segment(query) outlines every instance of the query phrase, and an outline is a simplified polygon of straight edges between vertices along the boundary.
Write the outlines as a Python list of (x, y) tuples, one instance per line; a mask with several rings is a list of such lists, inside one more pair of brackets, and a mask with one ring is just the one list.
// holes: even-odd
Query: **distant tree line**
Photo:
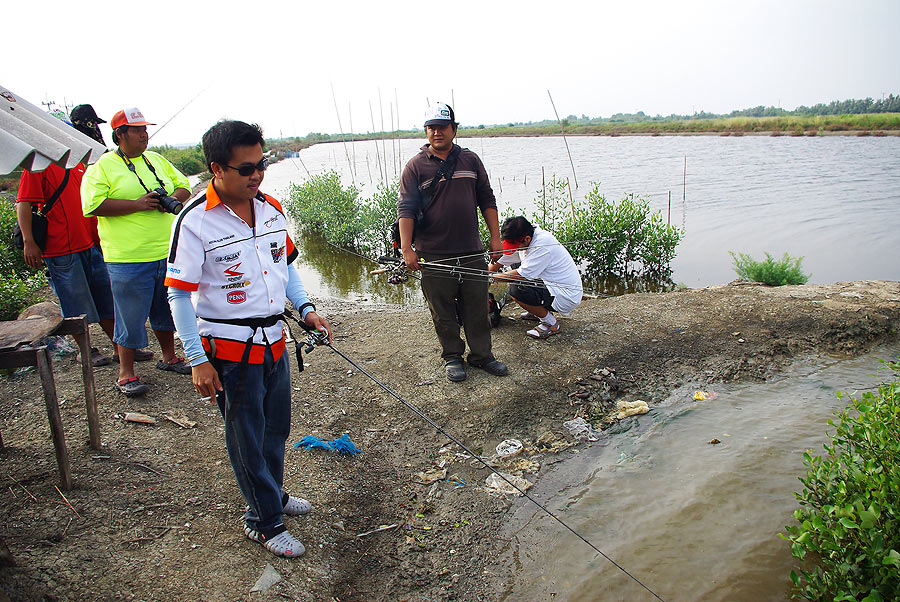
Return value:
[[(757, 117), (802, 116), (858, 114), (889, 113), (900, 113), (900, 97), (892, 94), (880, 100), (870, 98), (833, 101), (827, 104), (820, 103), (812, 106), (801, 106), (791, 111), (772, 106), (761, 106), (733, 111), (727, 114), (719, 114), (701, 111), (688, 115), (671, 114), (667, 116), (656, 115), (652, 116), (640, 111), (633, 113), (616, 113), (607, 118), (597, 117), (570, 115), (561, 120), (564, 126), (618, 123), (632, 123), (678, 121), (703, 120), (739, 117)], [(538, 126), (556, 124), (557, 120), (545, 120), (534, 122), (520, 122), (504, 124), (509, 127), (524, 126)], [(482, 124), (475, 129), (485, 129)]]

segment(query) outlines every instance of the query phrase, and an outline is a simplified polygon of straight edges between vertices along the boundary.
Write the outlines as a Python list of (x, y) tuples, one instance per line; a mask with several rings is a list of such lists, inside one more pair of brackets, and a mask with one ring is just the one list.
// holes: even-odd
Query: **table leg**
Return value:
[(83, 314), (78, 318), (66, 319), (80, 322), (80, 328), (78, 332), (72, 333), (79, 346), (82, 368), (82, 374), (85, 396), (89, 433), (89, 446), (97, 451), (101, 449), (99, 418), (97, 406), (93, 369), (91, 361), (91, 346), (88, 321)]
[(53, 375), (51, 359), (46, 346), (35, 349), (37, 367), (40, 375), (51, 432), (52, 439), (54, 444), (56, 457), (61, 476), (62, 488), (69, 491), (72, 487), (72, 479), (68, 454), (66, 447)]

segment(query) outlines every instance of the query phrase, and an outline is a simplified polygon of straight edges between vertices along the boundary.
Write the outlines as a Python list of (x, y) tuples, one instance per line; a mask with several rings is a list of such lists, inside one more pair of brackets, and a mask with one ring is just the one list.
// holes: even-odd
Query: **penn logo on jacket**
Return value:
[(234, 291), (228, 293), (226, 298), (228, 303), (233, 304), (238, 304), (242, 303), (246, 301), (247, 295), (245, 291)]

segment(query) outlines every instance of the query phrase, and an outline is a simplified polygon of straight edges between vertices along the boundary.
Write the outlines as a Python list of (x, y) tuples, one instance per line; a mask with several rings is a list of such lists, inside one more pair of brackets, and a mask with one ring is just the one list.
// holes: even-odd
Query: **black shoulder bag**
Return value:
[[(48, 201), (43, 206), (42, 210), (38, 211), (36, 206), (32, 203), (32, 218), (31, 223), (32, 235), (39, 248), (43, 251), (47, 245), (48, 227), (49, 220), (46, 216), (59, 198), (66, 186), (69, 178), (70, 170), (66, 169), (65, 174), (60, 185)], [(16, 247), (20, 249), (24, 249), (24, 238), (17, 221), (13, 229), (13, 240)]]
[[(446, 179), (449, 183), (455, 170), (457, 159), (461, 151), (461, 147), (454, 144), (452, 149), (447, 158), (442, 161), (435, 175), (432, 179), (428, 186), (421, 190), (421, 204), (413, 221), (413, 242), (415, 239), (416, 230), (422, 227), (425, 219), (424, 214), (427, 209), (430, 205), (433, 198), (433, 192), (437, 185), (441, 179)], [(391, 226), (391, 237), (393, 242), (394, 252), (395, 256), (400, 256), (401, 239), (399, 228), (399, 218)]]

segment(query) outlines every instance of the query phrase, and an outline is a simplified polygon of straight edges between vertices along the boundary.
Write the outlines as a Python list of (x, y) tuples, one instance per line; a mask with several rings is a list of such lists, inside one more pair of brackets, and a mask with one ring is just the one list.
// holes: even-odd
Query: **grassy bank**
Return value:
[[(883, 135), (888, 131), (900, 135), (900, 113), (879, 113), (873, 114), (754, 117), (735, 117), (671, 120), (664, 118), (641, 121), (612, 121), (594, 124), (572, 124), (563, 119), (563, 124), (515, 124), (491, 126), (459, 127), (459, 137), (471, 137), (556, 136), (563, 132), (567, 135), (676, 135), (681, 134), (740, 135), (746, 134), (805, 135), (811, 136), (838, 133), (848, 133), (858, 135)], [(397, 132), (384, 133), (386, 137), (415, 138), (423, 137), (422, 130), (408, 130)], [(354, 134), (351, 139), (358, 140), (380, 139), (381, 133), (371, 134)], [(327, 140), (316, 141), (333, 141), (341, 138), (332, 136)]]

